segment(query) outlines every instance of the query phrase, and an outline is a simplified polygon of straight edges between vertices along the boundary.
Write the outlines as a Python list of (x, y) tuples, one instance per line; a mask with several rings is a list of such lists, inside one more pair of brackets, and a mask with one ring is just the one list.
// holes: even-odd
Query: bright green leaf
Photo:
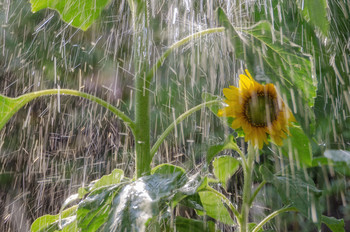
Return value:
[(56, 10), (60, 15), (63, 21), (75, 27), (79, 28), (83, 30), (87, 30), (92, 23), (100, 16), (101, 12), (108, 4), (110, 0), (65, 0), (30, 0), (32, 12), (34, 13), (42, 9), (46, 8), (50, 8)]
[(322, 223), (326, 224), (328, 228), (329, 228), (334, 232), (345, 232), (345, 228), (344, 219), (337, 219), (333, 217), (329, 217), (322, 215), (321, 220)]
[(222, 199), (221, 197), (210, 191), (201, 191), (199, 193), (203, 206), (205, 210), (205, 214), (219, 221), (229, 225), (233, 225), (234, 223), (227, 209), (223, 204)]
[(66, 232), (70, 231), (72, 232), (77, 231), (76, 220), (76, 210), (78, 206), (76, 205), (64, 211), (63, 211), (61, 215), (61, 220), (59, 214), (55, 215), (45, 215), (35, 220), (31, 226), (31, 232), (51, 232), (59, 230), (60, 226), (63, 228), (62, 232)]
[(299, 8), (302, 12), (304, 18), (308, 21), (314, 26), (315, 26), (321, 31), (324, 36), (327, 36), (328, 34), (329, 29), (330, 25), (330, 21), (327, 16), (327, 0), (298, 0), (297, 3)]
[(291, 126), (293, 127), (289, 127), (290, 135), (287, 139), (284, 140), (282, 150), (284, 155), (288, 157), (292, 155), (293, 159), (300, 163), (301, 164), (308, 166), (312, 166), (312, 152), (310, 143), (309, 139), (305, 134), (301, 128), (302, 127), (296, 126)]
[(230, 156), (221, 156), (214, 159), (213, 164), (214, 169), (213, 171), (215, 175), (221, 182), (226, 189), (227, 187), (227, 182), (229, 179), (237, 170), (239, 168), (240, 162), (234, 158)]

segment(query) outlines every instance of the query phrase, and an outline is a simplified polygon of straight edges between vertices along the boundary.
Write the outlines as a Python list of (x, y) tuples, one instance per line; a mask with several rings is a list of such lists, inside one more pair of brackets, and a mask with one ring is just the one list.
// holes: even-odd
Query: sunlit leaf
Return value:
[(100, 16), (101, 12), (108, 4), (111, 0), (78, 0), (80, 1), (74, 0), (30, 0), (32, 12), (34, 13), (42, 9), (47, 8), (53, 9), (57, 11), (60, 15), (63, 21), (75, 27), (79, 28), (83, 30), (87, 30), (92, 23)]
[(288, 157), (291, 155), (295, 161), (299, 162), (301, 165), (312, 166), (312, 152), (310, 143), (309, 139), (305, 134), (302, 129), (298, 126), (293, 126), (289, 128), (290, 134), (287, 139), (284, 140), (282, 150), (284, 155)]
[(229, 213), (227, 208), (224, 205), (221, 197), (210, 191), (201, 191), (199, 193), (203, 206), (205, 210), (205, 214), (219, 221), (229, 225), (233, 225), (235, 223), (234, 222)]
[(298, 0), (297, 2), (298, 6), (302, 12), (303, 17), (313, 25), (317, 27), (322, 33), (323, 35), (327, 36), (328, 34), (329, 29), (330, 25), (330, 21), (327, 16), (327, 0)]
[(315, 187), (314, 183), (310, 177), (305, 178), (304, 173), (296, 171), (295, 175), (280, 175), (274, 174), (266, 167), (263, 164), (260, 168), (260, 172), (266, 182), (271, 183), (276, 189), (282, 200), (284, 204), (298, 209), (300, 213), (315, 223), (320, 224), (321, 220), (321, 209), (319, 204), (317, 200), (321, 193), (321, 191)]
[(227, 182), (229, 179), (237, 170), (239, 168), (240, 162), (234, 158), (230, 156), (221, 156), (216, 158), (215, 158), (213, 162), (213, 171), (216, 177), (218, 178), (225, 188), (227, 188)]
[(328, 228), (329, 228), (334, 232), (345, 232), (345, 228), (344, 219), (337, 219), (333, 217), (329, 217), (322, 215), (321, 220), (322, 223), (326, 224)]
[(63, 232), (67, 232), (71, 231), (72, 232), (77, 231), (76, 216), (77, 205), (74, 206), (62, 212), (62, 214), (52, 215), (45, 215), (35, 220), (31, 226), (31, 232), (51, 232), (59, 230), (61, 227)]
[[(264, 72), (276, 85), (278, 82), (283, 94), (287, 95), (291, 99), (299, 94), (304, 101), (308, 103), (309, 106), (313, 106), (317, 88), (317, 82), (313, 74), (313, 68), (310, 60), (310, 56), (301, 52), (301, 47), (291, 42), (279, 32), (274, 30), (271, 24), (266, 21), (262, 21), (248, 28), (235, 28), (230, 22), (223, 10), (219, 7), (218, 12), (219, 23), (227, 29), (227, 35), (231, 42), (236, 58), (244, 60), (253, 74), (256, 66), (262, 67)], [(293, 88), (293, 94), (290, 93)]]

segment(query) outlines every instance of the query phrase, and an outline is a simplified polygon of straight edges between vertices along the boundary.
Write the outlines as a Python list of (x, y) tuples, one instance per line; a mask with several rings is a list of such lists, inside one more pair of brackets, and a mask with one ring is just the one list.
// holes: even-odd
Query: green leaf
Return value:
[(327, 36), (329, 31), (330, 25), (329, 20), (327, 16), (327, 0), (298, 0), (297, 3), (299, 8), (302, 12), (303, 17), (310, 23), (321, 31), (324, 36)]
[(172, 175), (177, 172), (182, 174), (183, 175), (187, 174), (186, 173), (186, 172), (183, 168), (170, 164), (160, 164), (151, 170), (151, 174), (168, 174)]
[(263, 164), (259, 169), (265, 181), (272, 184), (276, 189), (282, 200), (284, 204), (298, 209), (298, 211), (311, 221), (318, 224), (321, 222), (321, 211), (320, 206), (317, 201), (321, 193), (321, 191), (316, 188), (314, 183), (311, 178), (306, 179), (303, 172), (296, 172), (294, 176), (288, 175), (282, 176), (275, 174), (275, 175), (266, 167)]
[(92, 23), (100, 16), (101, 12), (108, 4), (111, 0), (78, 0), (80, 1), (74, 0), (30, 0), (31, 5), (31, 9), (33, 13), (45, 8), (50, 8), (56, 10), (60, 15), (63, 21), (75, 27), (79, 28), (83, 30), (87, 30)]
[(79, 207), (77, 213), (78, 227), (83, 231), (91, 232), (96, 231), (106, 222), (109, 216), (112, 205), (113, 198), (121, 189), (125, 185), (121, 184), (116, 184), (118, 185), (113, 185), (109, 187), (103, 187), (97, 189), (91, 193), (83, 200), (79, 203)]
[[(274, 83), (278, 83), (283, 94), (290, 97), (288, 99), (296, 98), (300, 95), (301, 99), (310, 106), (314, 106), (314, 98), (316, 97), (317, 85), (317, 81), (313, 77), (313, 68), (310, 60), (310, 56), (301, 52), (301, 47), (291, 42), (279, 32), (274, 30), (271, 24), (266, 21), (262, 21), (248, 28), (235, 28), (230, 22), (228, 18), (222, 9), (218, 7), (218, 15), (219, 23), (225, 27), (229, 38), (233, 47), (236, 58), (244, 60), (247, 64), (252, 73), (255, 67), (259, 66), (264, 72)], [(293, 95), (291, 95), (291, 89), (293, 89)]]
[(205, 214), (221, 222), (229, 225), (233, 225), (234, 223), (227, 209), (224, 205), (222, 201), (222, 198), (216, 194), (210, 191), (202, 191), (198, 193), (200, 194), (201, 201), (205, 210)]
[(288, 138), (283, 141), (283, 145), (282, 150), (283, 154), (288, 157), (292, 155), (293, 159), (300, 163), (299, 164), (308, 166), (312, 166), (312, 154), (311, 145), (309, 139), (305, 134), (301, 127), (297, 126), (293, 126), (289, 127), (290, 135)]
[(215, 231), (215, 225), (213, 222), (209, 221), (205, 222), (206, 221), (190, 219), (178, 216), (175, 218), (176, 231), (187, 232), (208, 232)]
[(330, 159), (335, 162), (347, 162), (345, 163), (350, 164), (350, 151), (342, 150), (327, 150), (324, 152), (324, 156), (329, 159)]
[(172, 198), (176, 192), (180, 191), (181, 187), (185, 184), (183, 181), (179, 181), (179, 175), (184, 174), (181, 172), (176, 172), (171, 175), (167, 174), (157, 174), (142, 177), (132, 183), (125, 186), (114, 198), (112, 203), (112, 207), (109, 213), (108, 219), (106, 223), (103, 227), (105, 231), (144, 231), (149, 221), (167, 211)]
[[(257, 225), (256, 223), (250, 223), (249, 222), (248, 227), (249, 232), (253, 231), (254, 229)], [(263, 232), (263, 229), (259, 229), (258, 232)]]
[(64, 211), (63, 211), (60, 219), (60, 214), (54, 215), (45, 215), (35, 220), (31, 226), (31, 232), (47, 232), (56, 231), (60, 229), (60, 228), (64, 228), (61, 231), (65, 232), (72, 231), (72, 232), (77, 231), (76, 218), (76, 211), (78, 206), (76, 205)]
[(207, 153), (207, 162), (210, 163), (213, 158), (220, 152), (224, 150), (231, 149), (240, 153), (241, 151), (237, 144), (235, 139), (234, 136), (230, 135), (229, 135), (227, 139), (221, 144), (210, 146)]
[(237, 170), (239, 168), (240, 162), (234, 158), (230, 156), (221, 156), (214, 159), (213, 164), (214, 169), (213, 171), (216, 177), (218, 178), (225, 188), (227, 188), (227, 182), (229, 179)]
[(12, 98), (6, 97), (0, 94), (0, 130), (1, 130), (11, 117), (21, 108), (27, 103), (33, 99), (30, 97), (25, 97), (24, 95), (20, 97), (16, 98)]
[(345, 232), (345, 228), (344, 219), (337, 219), (333, 217), (329, 217), (322, 215), (321, 218), (321, 222), (327, 225), (327, 227), (333, 231), (334, 232)]

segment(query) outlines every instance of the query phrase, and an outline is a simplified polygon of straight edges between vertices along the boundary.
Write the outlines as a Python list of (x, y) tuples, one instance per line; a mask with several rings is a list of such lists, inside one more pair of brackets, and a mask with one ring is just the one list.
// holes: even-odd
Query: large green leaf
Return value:
[(345, 227), (344, 220), (345, 219), (338, 219), (331, 217), (324, 216), (322, 215), (321, 219), (322, 223), (326, 224), (333, 232), (345, 232), (344, 225)]
[(293, 159), (298, 162), (299, 162), (300, 165), (312, 166), (312, 152), (310, 143), (309, 139), (305, 134), (301, 128), (301, 127), (296, 125), (289, 128), (290, 134), (287, 139), (284, 140), (283, 143), (282, 151), (284, 155), (288, 157), (292, 155)]
[(203, 207), (205, 211), (205, 214), (219, 221), (229, 225), (233, 225), (234, 223), (233, 219), (232, 219), (228, 210), (224, 204), (223, 203), (221, 196), (220, 196), (216, 194), (211, 191), (201, 191), (199, 193)]
[(100, 16), (101, 12), (108, 4), (111, 0), (30, 0), (32, 12), (34, 13), (42, 9), (46, 8), (50, 8), (58, 11), (63, 21), (75, 27), (79, 28), (83, 30), (87, 30), (92, 23)]
[[(313, 68), (310, 60), (310, 56), (302, 53), (300, 47), (293, 43), (279, 32), (274, 30), (273, 26), (268, 21), (262, 21), (248, 28), (237, 28), (232, 25), (223, 10), (219, 7), (218, 12), (219, 23), (225, 27), (229, 38), (233, 47), (236, 58), (244, 60), (247, 64), (252, 73), (257, 66), (263, 69), (265, 74), (276, 84), (278, 83), (283, 94), (288, 95), (290, 100), (299, 96), (310, 106), (314, 106), (314, 99), (316, 96), (317, 82), (313, 75)], [(291, 92), (292, 88), (294, 92), (292, 96)]]
[(64, 211), (60, 214), (54, 215), (45, 215), (35, 220), (31, 226), (31, 232), (51, 232), (61, 230), (59, 231), (67, 232), (71, 232), (78, 231), (77, 229), (76, 216), (77, 205), (74, 206)]
[(327, 0), (298, 0), (297, 3), (299, 8), (302, 12), (304, 18), (308, 21), (314, 26), (315, 26), (321, 31), (324, 36), (327, 36), (330, 26), (330, 21), (327, 16)]
[(215, 158), (213, 162), (213, 171), (216, 177), (218, 178), (225, 188), (227, 188), (227, 182), (232, 175), (236, 172), (239, 167), (240, 163), (238, 160), (230, 156), (221, 156), (216, 158)]
[(266, 182), (271, 183), (275, 187), (283, 202), (286, 205), (297, 208), (299, 212), (310, 220), (319, 225), (321, 222), (321, 210), (320, 206), (317, 201), (319, 196), (321, 195), (321, 191), (316, 188), (314, 183), (310, 177), (305, 178), (304, 173), (296, 171), (295, 175), (280, 175), (274, 174), (266, 167), (263, 164), (260, 168), (260, 172)]

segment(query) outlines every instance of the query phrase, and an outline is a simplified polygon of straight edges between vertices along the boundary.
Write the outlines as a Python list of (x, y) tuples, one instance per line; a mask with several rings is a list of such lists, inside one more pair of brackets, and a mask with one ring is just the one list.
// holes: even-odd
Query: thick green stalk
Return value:
[(150, 111), (149, 107), (150, 103), (149, 92), (149, 83), (146, 79), (146, 74), (150, 68), (149, 63), (150, 58), (149, 55), (150, 34), (148, 18), (148, 11), (146, 1), (128, 1), (132, 8), (134, 32), (134, 52), (135, 82), (135, 127), (136, 125), (135, 144), (136, 156), (135, 160), (136, 178), (150, 174), (151, 167), (150, 142)]
[(243, 199), (241, 211), (240, 230), (240, 232), (248, 232), (248, 222), (249, 212), (251, 204), (250, 202), (251, 200), (252, 175), (254, 167), (255, 151), (255, 150), (250, 141), (248, 144), (248, 156), (246, 165), (243, 166), (244, 172), (244, 178), (243, 195)]

